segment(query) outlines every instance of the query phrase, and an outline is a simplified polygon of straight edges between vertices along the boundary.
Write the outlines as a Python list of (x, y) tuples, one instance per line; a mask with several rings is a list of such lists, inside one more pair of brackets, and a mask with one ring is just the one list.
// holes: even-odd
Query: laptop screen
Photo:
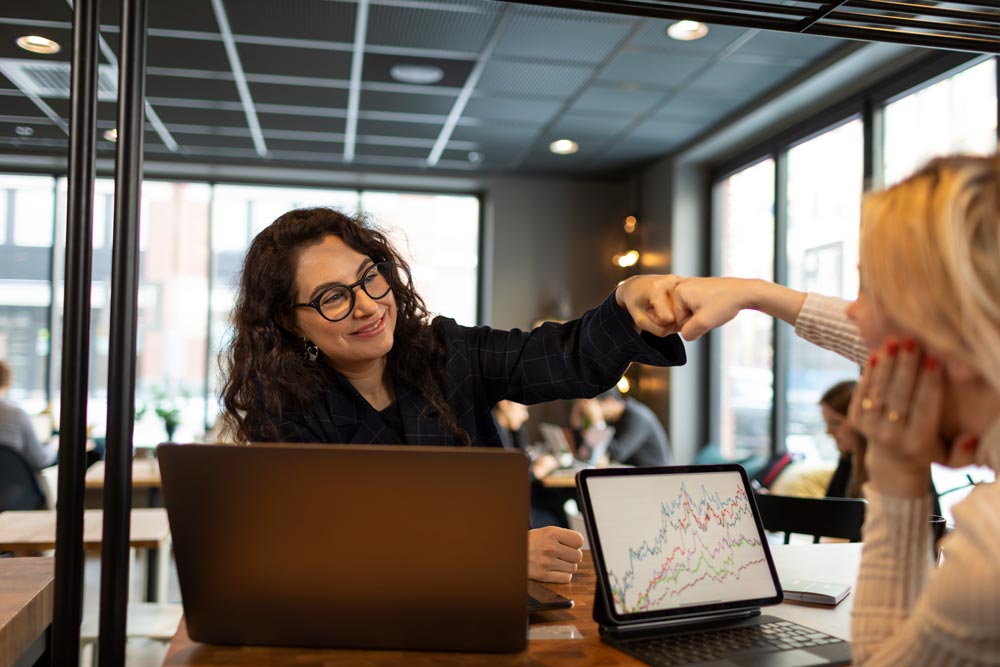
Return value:
[(581, 472), (579, 484), (583, 500), (598, 578), (613, 617), (621, 621), (692, 615), (781, 602), (780, 588), (763, 531), (750, 496), (747, 476), (739, 465), (718, 465), (654, 468), (615, 469)]

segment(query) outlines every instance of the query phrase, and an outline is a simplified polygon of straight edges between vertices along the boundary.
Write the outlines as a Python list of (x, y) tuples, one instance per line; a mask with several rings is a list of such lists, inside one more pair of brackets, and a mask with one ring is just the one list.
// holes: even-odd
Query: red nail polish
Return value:
[(902, 345), (905, 352), (910, 353), (914, 352), (916, 349), (916, 342), (912, 339), (905, 339)]
[(886, 351), (890, 357), (894, 357), (897, 355), (899, 348), (899, 344), (896, 340), (892, 340), (888, 342)]
[(969, 438), (968, 438), (963, 442), (961, 446), (964, 451), (968, 452), (972, 452), (976, 450), (979, 444), (979, 438), (974, 436)]
[(874, 353), (870, 355), (869, 360), (869, 364), (873, 369), (876, 365), (878, 360), (878, 355)]
[(931, 371), (936, 370), (939, 364), (937, 359), (928, 355), (924, 360), (924, 366), (926, 370)]

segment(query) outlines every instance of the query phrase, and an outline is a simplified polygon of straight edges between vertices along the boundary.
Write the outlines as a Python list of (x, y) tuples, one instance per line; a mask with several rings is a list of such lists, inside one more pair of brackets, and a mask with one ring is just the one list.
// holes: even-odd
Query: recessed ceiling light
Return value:
[(686, 41), (697, 40), (707, 35), (708, 31), (708, 27), (706, 24), (691, 20), (682, 20), (670, 25), (667, 29), (667, 34), (672, 38), (677, 40)]
[(18, 46), (30, 52), (41, 54), (54, 54), (59, 52), (61, 48), (59, 44), (53, 40), (37, 35), (25, 35), (17, 38), (16, 42)]
[(571, 155), (579, 151), (579, 145), (577, 142), (567, 139), (560, 139), (554, 141), (549, 144), (549, 149), (552, 153), (560, 155)]
[(482, 153), (478, 151), (468, 151), (467, 158), (469, 162), (478, 164), (482, 161), (483, 157)]
[(15, 129), (15, 134), (20, 137), (28, 137), (33, 136), (34, 132), (33, 128), (29, 126), (16, 126)]
[(392, 66), (390, 70), (390, 75), (399, 82), (413, 84), (427, 85), (437, 83), (443, 78), (444, 74), (443, 70), (439, 67), (432, 65), (402, 64)]
[(108, 141), (112, 142), (116, 142), (118, 138), (118, 133), (116, 127), (111, 129), (107, 130), (103, 133), (104, 138)]

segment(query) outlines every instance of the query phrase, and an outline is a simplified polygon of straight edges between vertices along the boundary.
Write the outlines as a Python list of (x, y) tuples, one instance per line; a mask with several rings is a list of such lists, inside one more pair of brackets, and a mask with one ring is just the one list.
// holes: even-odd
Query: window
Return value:
[[(715, 430), (711, 438), (718, 443), (723, 454), (728, 456), (769, 452), (771, 445), (771, 414), (773, 398), (773, 318), (757, 312), (744, 312), (717, 332), (715, 358), (719, 359), (714, 380), (715, 393), (718, 397), (718, 416), (710, 420)], [(730, 176), (716, 185), (714, 195), (715, 229), (720, 251), (714, 274), (773, 280), (775, 222), (774, 218), (775, 166), (774, 160), (766, 159)]]
[(883, 183), (887, 186), (902, 180), (933, 157), (956, 153), (988, 154), (995, 151), (997, 144), (997, 115), (996, 60), (991, 58), (935, 84), (909, 94), (887, 105), (883, 115), (884, 130)]
[(362, 209), (374, 218), (389, 234), (395, 246), (403, 252), (414, 273), (414, 285), (431, 312), (454, 318), (461, 324), (472, 325), (476, 323), (479, 241), (479, 203), (477, 198), (468, 196), (413, 194), (367, 191), (362, 193)]
[[(857, 268), (863, 157), (862, 121), (855, 119), (789, 149), (787, 187), (787, 239), (785, 251), (788, 285), (794, 289), (853, 299), (857, 293), (858, 279)], [(789, 341), (786, 387), (786, 406), (785, 445), (788, 450), (812, 457), (837, 458), (837, 450), (827, 435), (818, 402), (825, 390), (841, 380), (857, 378), (859, 369), (853, 363), (791, 335)]]

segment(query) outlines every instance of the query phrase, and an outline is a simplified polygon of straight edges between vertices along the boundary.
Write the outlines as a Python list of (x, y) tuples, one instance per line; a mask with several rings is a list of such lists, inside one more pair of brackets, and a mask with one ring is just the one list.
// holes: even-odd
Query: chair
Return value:
[(46, 498), (34, 471), (21, 453), (11, 447), (0, 445), (0, 512), (11, 510), (33, 510), (44, 509), (46, 505)]
[(754, 495), (764, 528), (771, 532), (784, 532), (784, 543), (788, 544), (792, 533), (813, 535), (813, 543), (818, 543), (821, 537), (848, 539), (852, 542), (860, 542), (862, 525), (864, 521), (867, 502), (863, 499), (845, 498), (805, 498), (761, 493)]

